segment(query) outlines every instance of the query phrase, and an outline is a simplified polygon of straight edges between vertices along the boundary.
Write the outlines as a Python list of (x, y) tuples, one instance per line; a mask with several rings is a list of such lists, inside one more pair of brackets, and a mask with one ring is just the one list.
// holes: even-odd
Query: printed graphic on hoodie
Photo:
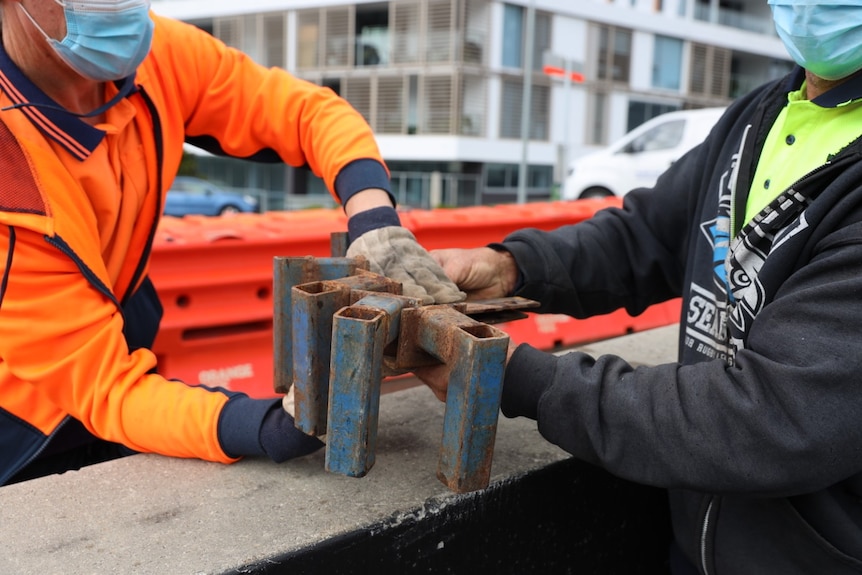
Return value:
[(808, 228), (804, 210), (810, 201), (791, 188), (783, 192), (750, 222), (742, 230), (731, 246), (728, 262), (728, 277), (732, 296), (736, 303), (728, 317), (729, 340), (732, 351), (731, 360), (736, 351), (745, 347), (744, 335), (748, 333), (751, 324), (772, 296), (764, 286), (760, 273), (769, 254), (778, 249), (788, 240)]
[(708, 359), (720, 359), (727, 362), (729, 353), (727, 330), (727, 318), (732, 301), (728, 268), (728, 260), (731, 232), (731, 217), (732, 201), (738, 169), (739, 151), (731, 157), (731, 164), (719, 180), (719, 200), (715, 219), (700, 223), (700, 231), (707, 238), (713, 254), (713, 279), (711, 287), (691, 283), (686, 318), (684, 343), (689, 348)]
[(708, 239), (713, 251), (713, 284), (707, 287), (692, 282), (685, 328), (685, 345), (706, 358), (723, 360), (729, 365), (733, 365), (736, 352), (745, 347), (745, 335), (749, 332), (751, 324), (772, 296), (764, 286), (760, 273), (770, 253), (778, 249), (787, 241), (808, 227), (804, 211), (810, 200), (790, 187), (778, 196), (731, 240), (733, 201), (736, 191), (737, 170), (739, 153), (733, 156), (730, 167), (722, 176), (716, 219), (701, 223), (700, 230)]

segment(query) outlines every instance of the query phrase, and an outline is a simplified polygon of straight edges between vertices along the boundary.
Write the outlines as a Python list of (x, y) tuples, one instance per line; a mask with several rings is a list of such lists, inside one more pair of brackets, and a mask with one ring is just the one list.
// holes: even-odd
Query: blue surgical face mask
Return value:
[(84, 77), (98, 81), (111, 81), (127, 77), (135, 71), (149, 52), (154, 28), (154, 24), (149, 15), (150, 0), (54, 0), (65, 9), (66, 35), (61, 42), (49, 37), (22, 5), (18, 4), (60, 57), (74, 70)]
[(824, 79), (835, 80), (847, 77), (862, 69), (862, 4), (848, 0), (769, 0), (778, 34), (793, 59), (803, 68)]

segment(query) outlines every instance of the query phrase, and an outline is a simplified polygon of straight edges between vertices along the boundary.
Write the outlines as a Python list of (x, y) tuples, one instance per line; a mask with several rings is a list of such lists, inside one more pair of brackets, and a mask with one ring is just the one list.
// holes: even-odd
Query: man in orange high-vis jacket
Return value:
[(266, 69), (197, 28), (150, 13), (148, 0), (0, 0), (0, 267), (0, 485), (70, 469), (139, 451), (229, 463), (243, 456), (267, 456), (278, 462), (319, 449), (321, 442), (298, 431), (278, 399), (253, 399), (240, 393), (189, 385), (161, 377), (151, 346), (158, 328), (162, 308), (147, 275), (151, 246), (167, 190), (179, 166), (185, 140), (228, 156), (309, 166), (346, 207), (352, 255), (366, 255), (375, 270), (405, 282), (405, 292), (429, 302), (456, 301), (463, 296), (400, 223), (389, 191), (388, 173), (368, 126), (352, 107), (329, 90), (304, 82), (279, 69)]

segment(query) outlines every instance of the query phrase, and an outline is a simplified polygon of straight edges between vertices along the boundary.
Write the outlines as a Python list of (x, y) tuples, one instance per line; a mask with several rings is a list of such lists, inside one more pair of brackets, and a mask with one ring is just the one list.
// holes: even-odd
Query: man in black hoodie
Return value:
[[(670, 298), (683, 297), (678, 363), (635, 369), (617, 356), (591, 357), (580, 352), (557, 356), (523, 345), (510, 350), (502, 396), (503, 415), (534, 418), (542, 435), (575, 456), (629, 480), (669, 489), (674, 536), (674, 573), (731, 574), (862, 574), (862, 235), (862, 4), (770, 0), (777, 31), (800, 68), (734, 102), (704, 141), (661, 175), (654, 188), (630, 191), (621, 209), (606, 209), (588, 221), (549, 232), (521, 229), (498, 244), (474, 250), (443, 250), (433, 253), (449, 275), (472, 299), (516, 294), (541, 301), (541, 311), (582, 318), (623, 308), (633, 315)], [(440, 398), (446, 395), (445, 367), (418, 373)]]

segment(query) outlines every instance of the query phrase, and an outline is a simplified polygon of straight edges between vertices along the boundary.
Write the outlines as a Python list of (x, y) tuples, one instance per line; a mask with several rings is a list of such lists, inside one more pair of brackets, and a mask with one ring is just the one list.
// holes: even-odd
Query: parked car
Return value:
[(191, 214), (213, 216), (244, 212), (259, 212), (259, 203), (256, 197), (246, 194), (225, 190), (203, 179), (187, 176), (177, 176), (167, 194), (164, 213), (173, 216), (182, 216)]
[(571, 162), (562, 195), (563, 199), (571, 200), (596, 197), (621, 196), (638, 187), (651, 187), (665, 170), (686, 152), (704, 140), (725, 109), (720, 107), (669, 112), (650, 119), (604, 149), (585, 155)]

